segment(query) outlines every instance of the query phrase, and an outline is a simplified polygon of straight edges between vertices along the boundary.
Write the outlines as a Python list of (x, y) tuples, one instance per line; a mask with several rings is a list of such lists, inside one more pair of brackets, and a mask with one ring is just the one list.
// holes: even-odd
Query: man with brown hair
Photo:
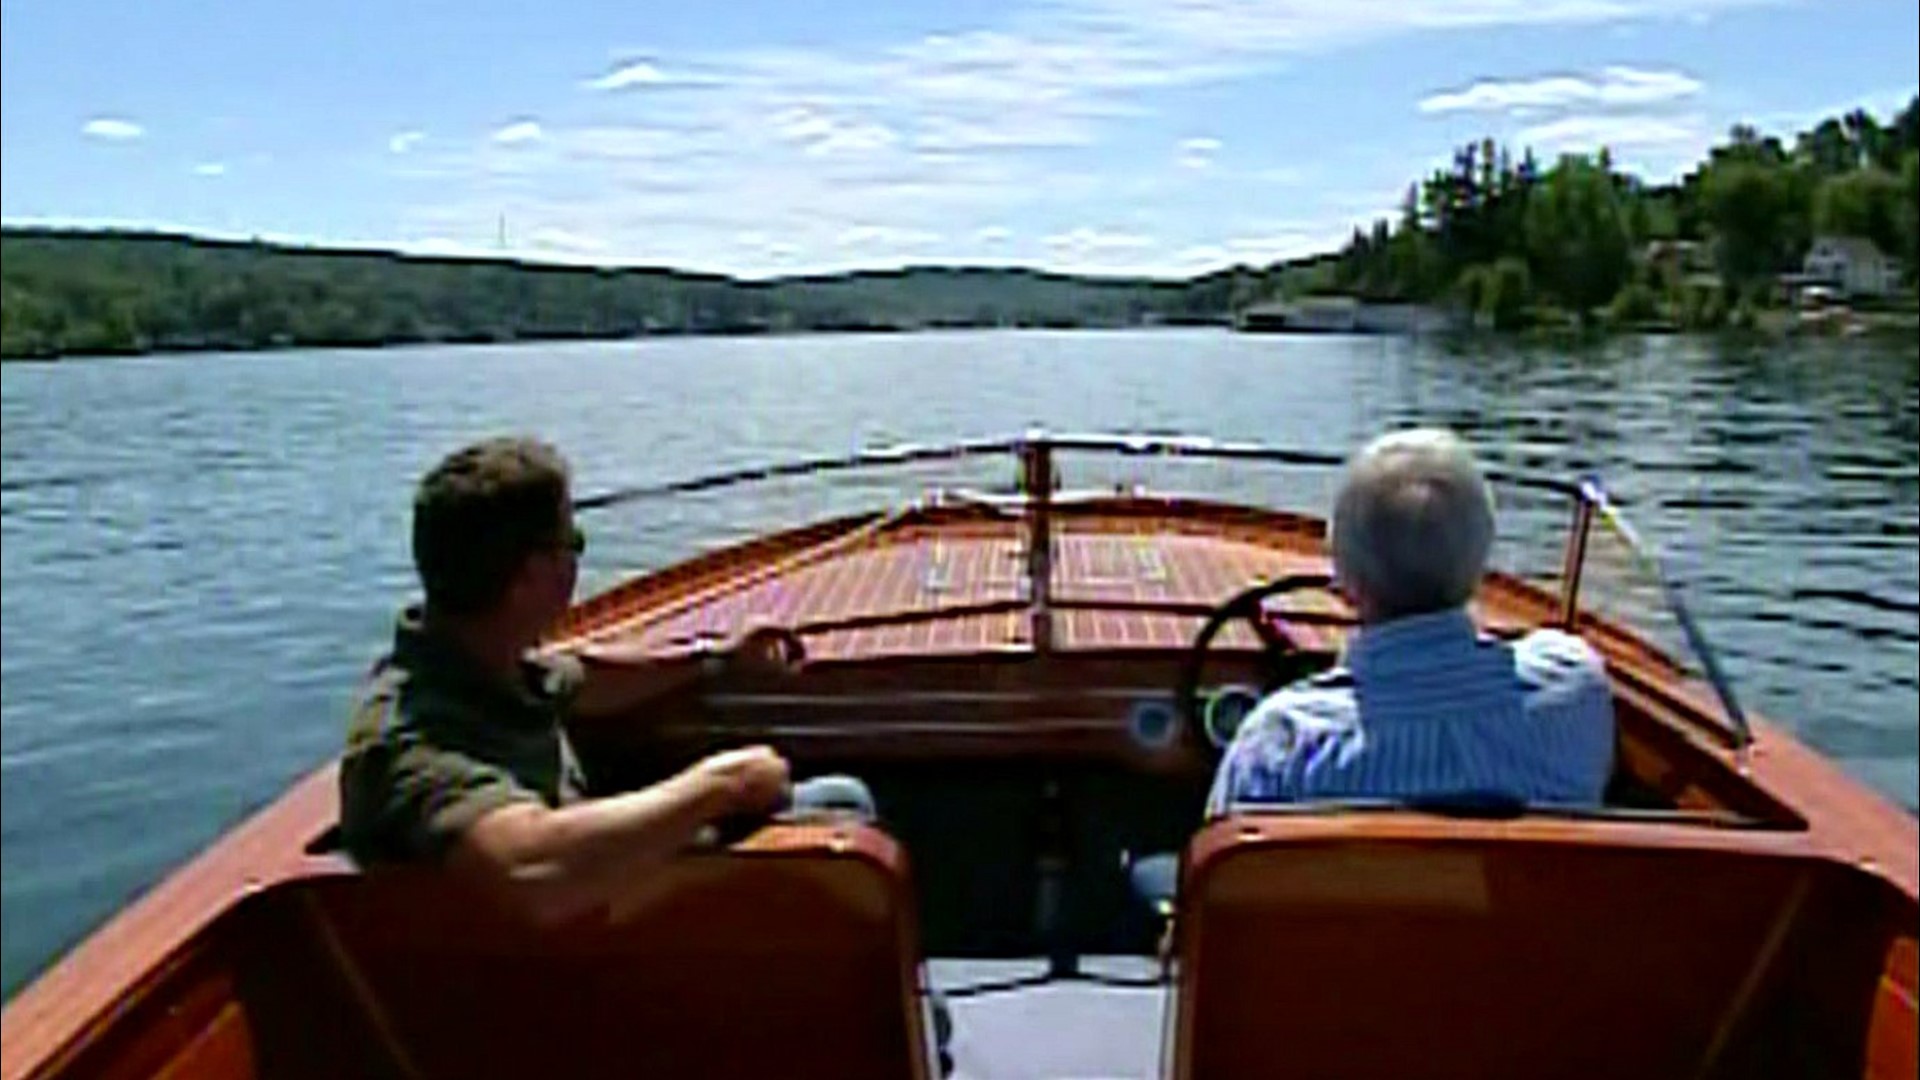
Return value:
[[(340, 771), (343, 842), (358, 863), (433, 862), (506, 894), (538, 922), (561, 921), (607, 902), (652, 866), (682, 850), (720, 819), (773, 811), (789, 794), (789, 764), (768, 746), (720, 752), (651, 787), (593, 799), (561, 725), (565, 715), (614, 715), (700, 676), (698, 663), (531, 655), (532, 648), (570, 605), (585, 539), (573, 522), (568, 467), (552, 447), (529, 439), (493, 439), (454, 452), (422, 479), (413, 506), (412, 549), (426, 601), (400, 615), (391, 652), (375, 665), (357, 702)], [(873, 818), (872, 798), (856, 779), (828, 776), (791, 789), (794, 805), (835, 807)], [(730, 663), (771, 664), (786, 640), (776, 633), (755, 631), (721, 655)]]

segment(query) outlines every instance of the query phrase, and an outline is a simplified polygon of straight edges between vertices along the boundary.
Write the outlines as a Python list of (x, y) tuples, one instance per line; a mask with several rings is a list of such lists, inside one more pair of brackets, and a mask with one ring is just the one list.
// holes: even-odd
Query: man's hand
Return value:
[(726, 673), (765, 677), (792, 674), (804, 663), (805, 650), (798, 636), (784, 627), (763, 624), (751, 627), (721, 648), (704, 647), (678, 653), (652, 653), (634, 642), (590, 643), (573, 652), (584, 668), (585, 679), (573, 702), (573, 712), (588, 718), (628, 713), (663, 695), (691, 685), (704, 677)]
[(713, 754), (695, 764), (691, 770), (722, 793), (725, 806), (722, 815), (755, 814), (776, 811), (787, 797), (790, 781), (790, 768), (786, 760), (770, 747), (757, 745)]
[(771, 675), (792, 674), (805, 662), (805, 648), (797, 634), (783, 626), (760, 624), (749, 627), (724, 651), (729, 669), (741, 673)]

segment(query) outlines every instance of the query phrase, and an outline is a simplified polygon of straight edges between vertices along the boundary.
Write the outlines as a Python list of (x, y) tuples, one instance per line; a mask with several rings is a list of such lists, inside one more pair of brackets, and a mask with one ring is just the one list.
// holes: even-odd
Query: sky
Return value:
[(1920, 7), (1912, 0), (1211, 0), (625, 0), (246, 0), (9, 0), (0, 10), (0, 216), (7, 223), (153, 227), (221, 236), (610, 264), (665, 265), (754, 276), (939, 262), (1040, 266), (1070, 272), (1181, 275), (1332, 250), (1358, 225), (1394, 211), (1409, 183), (1446, 161), (1455, 145), (1487, 135), (1548, 155), (1609, 145), (1620, 165), (1655, 181), (1681, 174), (1737, 121), (1785, 134), (1857, 105), (1889, 118), (1920, 85)]

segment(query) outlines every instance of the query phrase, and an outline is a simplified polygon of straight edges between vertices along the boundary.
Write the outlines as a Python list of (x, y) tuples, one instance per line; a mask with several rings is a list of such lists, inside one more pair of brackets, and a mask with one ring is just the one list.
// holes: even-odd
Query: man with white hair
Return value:
[(1576, 636), (1544, 628), (1510, 643), (1481, 636), (1465, 610), (1485, 570), (1495, 531), (1491, 493), (1468, 447), (1447, 431), (1421, 428), (1380, 437), (1351, 461), (1330, 521), (1329, 539), (1337, 586), (1355, 609), (1359, 622), (1339, 667), (1271, 694), (1247, 719), (1223, 758), (1208, 803), (1209, 816), (1239, 805), (1340, 798), (1599, 805), (1613, 764), (1614, 720), (1608, 679), (1598, 654)]

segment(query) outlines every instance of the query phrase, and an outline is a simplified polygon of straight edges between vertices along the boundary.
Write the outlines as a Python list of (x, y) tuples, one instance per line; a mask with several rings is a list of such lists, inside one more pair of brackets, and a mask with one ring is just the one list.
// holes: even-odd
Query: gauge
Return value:
[(1237, 685), (1228, 685), (1215, 690), (1207, 697), (1202, 714), (1203, 726), (1210, 742), (1217, 748), (1223, 751), (1230, 745), (1241, 726), (1260, 703), (1262, 697), (1253, 688)]
[(1129, 730), (1135, 742), (1146, 748), (1158, 750), (1171, 746), (1177, 734), (1177, 717), (1170, 701), (1150, 697), (1136, 702), (1129, 711)]

